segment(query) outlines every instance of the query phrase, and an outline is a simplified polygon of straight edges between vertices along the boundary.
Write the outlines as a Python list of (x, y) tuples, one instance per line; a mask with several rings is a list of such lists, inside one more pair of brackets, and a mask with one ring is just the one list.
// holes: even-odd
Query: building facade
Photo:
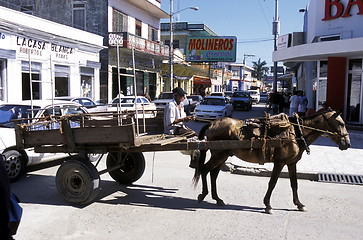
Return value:
[(53, 22), (0, 6), (0, 100), (7, 102), (35, 99), (49, 99), (55, 96), (84, 96), (99, 100), (100, 94), (100, 70), (99, 53), (103, 47), (103, 39), (101, 36)]
[[(121, 91), (126, 95), (134, 94), (135, 90), (138, 95), (143, 95), (147, 91), (152, 98), (157, 94), (162, 84), (160, 74), (162, 61), (168, 56), (168, 48), (159, 43), (160, 35), (159, 27), (161, 18), (169, 18), (168, 14), (160, 9), (161, 0), (110, 0), (106, 1), (92, 0), (83, 1), (73, 0), (61, 0), (57, 1), (47, 0), (32, 1), (24, 0), (9, 0), (5, 1), (0, 1), (0, 5), (20, 11), (45, 19), (79, 29), (102, 36), (104, 38), (103, 44), (107, 47), (100, 52), (100, 60), (101, 64), (100, 73), (100, 99), (104, 102), (108, 102), (114, 98)], [(123, 40), (123, 44), (119, 46), (109, 46), (109, 34), (120, 36)], [(118, 55), (116, 49), (119, 49)]]
[(312, 0), (305, 12), (305, 19), (304, 30), (305, 40), (303, 44), (298, 44), (285, 47), (278, 50), (273, 53), (273, 61), (280, 61), (290, 65), (294, 68), (297, 82), (297, 88), (305, 91), (309, 101), (309, 107), (315, 109), (320, 108), (322, 102), (326, 101), (334, 110), (343, 110), (343, 117), (349, 124), (363, 125), (362, 107), (363, 83), (362, 85), (363, 63), (363, 29), (360, 23), (363, 21), (363, 1), (357, 1), (342, 0), (332, 1), (324, 1)]

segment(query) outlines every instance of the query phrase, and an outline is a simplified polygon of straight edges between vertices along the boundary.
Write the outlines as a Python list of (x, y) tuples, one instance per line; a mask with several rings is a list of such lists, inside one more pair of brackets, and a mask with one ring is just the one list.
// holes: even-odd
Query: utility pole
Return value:
[[(275, 0), (275, 15), (273, 23), (273, 27), (274, 43), (274, 51), (277, 51), (277, 43), (278, 37), (280, 30), (280, 24), (278, 14), (278, 0)], [(273, 92), (276, 93), (277, 91), (277, 62), (274, 62), (273, 81)]]
[(173, 89), (173, 74), (174, 76), (173, 69), (173, 0), (170, 0), (170, 14), (169, 12), (170, 18), (170, 42), (169, 47), (170, 45), (169, 55), (170, 73), (170, 89), (168, 90), (172, 91)]

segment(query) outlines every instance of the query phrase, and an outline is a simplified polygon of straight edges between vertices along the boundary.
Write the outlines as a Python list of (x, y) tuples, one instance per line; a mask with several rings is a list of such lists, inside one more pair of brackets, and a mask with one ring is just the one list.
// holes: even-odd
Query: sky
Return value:
[[(179, 21), (193, 23), (202, 23), (206, 25), (220, 36), (237, 36), (237, 58), (236, 62), (243, 63), (244, 54), (251, 54), (255, 57), (246, 57), (246, 65), (253, 66), (252, 61), (266, 61), (268, 67), (273, 66), (272, 57), (272, 52), (274, 48), (274, 43), (272, 31), (272, 24), (275, 14), (275, 4), (276, 0), (173, 0), (174, 4), (173, 13), (188, 7), (199, 7), (198, 12), (190, 9), (182, 11), (174, 16), (174, 22), (179, 18)], [(311, 0), (278, 0), (278, 12), (280, 23), (280, 35), (295, 32), (301, 32), (303, 28), (304, 13), (299, 12), (299, 9), (305, 9)], [(161, 7), (165, 12), (169, 13), (170, 9), (170, 0), (162, 0)], [(169, 20), (162, 20), (162, 22), (169, 22)]]

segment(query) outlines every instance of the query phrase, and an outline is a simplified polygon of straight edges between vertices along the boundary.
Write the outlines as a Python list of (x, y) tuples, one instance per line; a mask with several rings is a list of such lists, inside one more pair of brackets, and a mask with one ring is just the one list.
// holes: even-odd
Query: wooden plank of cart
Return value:
[[(99, 113), (70, 115), (59, 118), (41, 119), (31, 119), (29, 124), (16, 124), (16, 131), (17, 149), (33, 148), (38, 153), (75, 153), (59, 167), (56, 176), (56, 184), (58, 192), (65, 201), (75, 205), (85, 205), (91, 203), (97, 196), (100, 189), (100, 175), (107, 173), (116, 181), (122, 184), (130, 184), (138, 180), (143, 174), (145, 167), (143, 152), (152, 151), (172, 151), (176, 150), (215, 149), (255, 148), (268, 147), (280, 147), (282, 140), (272, 139), (266, 141), (258, 140), (251, 141), (247, 140), (196, 141), (188, 141), (189, 136), (171, 136), (162, 134), (162, 114), (154, 118), (136, 120), (134, 113)], [(95, 165), (86, 158), (88, 153), (98, 153), (107, 154), (106, 161), (106, 169), (98, 171)]]

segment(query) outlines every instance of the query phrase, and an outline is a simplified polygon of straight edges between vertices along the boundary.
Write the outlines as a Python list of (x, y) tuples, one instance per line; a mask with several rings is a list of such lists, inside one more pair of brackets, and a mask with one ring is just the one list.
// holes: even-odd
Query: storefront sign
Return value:
[(325, 21), (339, 18), (340, 17), (344, 18), (352, 16), (353, 13), (358, 15), (362, 15), (363, 13), (363, 1), (360, 1), (348, 0), (348, 3), (346, 5), (340, 0), (325, 0), (325, 15), (323, 19), (321, 20)]
[(233, 36), (222, 36), (220, 37), (187, 37), (186, 54), (186, 61), (195, 62), (236, 62), (236, 50), (237, 38)]
[(62, 45), (30, 38), (23, 37), (19, 36), (14, 36), (16, 44), (16, 50), (18, 54), (30, 56), (43, 59), (47, 59), (51, 55), (55, 59), (66, 61), (73, 61), (75, 50), (74, 48)]
[(291, 34), (286, 34), (278, 37), (277, 50), (284, 49), (290, 47), (291, 43)]

